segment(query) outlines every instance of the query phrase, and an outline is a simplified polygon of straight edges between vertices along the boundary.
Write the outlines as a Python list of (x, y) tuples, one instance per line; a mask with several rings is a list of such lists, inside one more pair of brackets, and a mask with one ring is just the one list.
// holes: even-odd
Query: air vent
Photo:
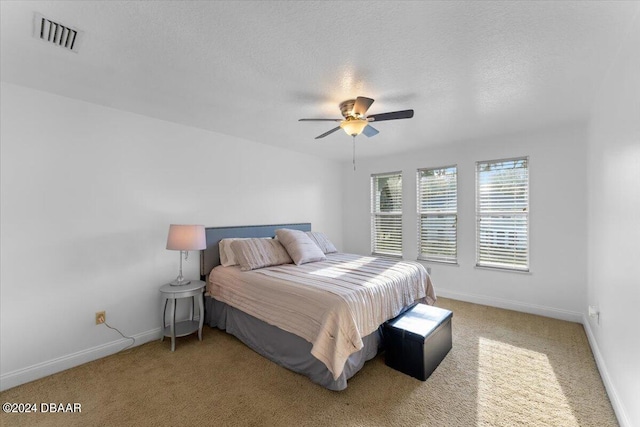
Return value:
[(34, 19), (34, 37), (38, 38), (44, 41), (73, 52), (77, 52), (80, 45), (80, 37), (83, 32), (51, 20), (35, 12)]

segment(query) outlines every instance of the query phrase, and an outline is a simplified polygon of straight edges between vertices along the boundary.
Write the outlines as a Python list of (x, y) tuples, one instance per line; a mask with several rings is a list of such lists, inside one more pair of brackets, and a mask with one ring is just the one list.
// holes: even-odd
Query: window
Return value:
[(512, 159), (482, 162), (476, 162), (476, 219), (477, 223), (476, 252), (476, 266), (499, 268), (523, 271), (529, 271), (529, 252), (528, 225), (529, 206), (528, 157)]
[(372, 253), (382, 255), (402, 256), (402, 177), (401, 172), (393, 172), (395, 173), (376, 174), (371, 176), (371, 229)]
[(453, 263), (457, 263), (457, 166), (452, 166), (443, 168), (425, 169), (417, 170), (418, 214), (418, 258), (426, 260)]

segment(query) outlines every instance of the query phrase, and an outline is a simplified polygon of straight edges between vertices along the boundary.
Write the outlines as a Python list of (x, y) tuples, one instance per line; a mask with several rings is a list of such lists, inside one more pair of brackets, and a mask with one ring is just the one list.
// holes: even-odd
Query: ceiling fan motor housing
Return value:
[(342, 101), (344, 102), (340, 103), (339, 107), (344, 118), (354, 117), (353, 110), (356, 100), (354, 99), (349, 99), (351, 100)]

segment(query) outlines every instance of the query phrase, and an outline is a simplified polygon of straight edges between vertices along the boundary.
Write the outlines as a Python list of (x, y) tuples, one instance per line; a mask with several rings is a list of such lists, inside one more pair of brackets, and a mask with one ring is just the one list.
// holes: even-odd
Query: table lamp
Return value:
[(171, 224), (168, 235), (166, 249), (171, 250), (180, 250), (180, 269), (177, 278), (169, 283), (173, 286), (180, 286), (189, 284), (191, 280), (186, 280), (182, 274), (182, 255), (184, 251), (184, 259), (188, 260), (188, 251), (193, 250), (199, 250), (206, 249), (206, 245), (205, 230), (203, 225), (183, 225)]

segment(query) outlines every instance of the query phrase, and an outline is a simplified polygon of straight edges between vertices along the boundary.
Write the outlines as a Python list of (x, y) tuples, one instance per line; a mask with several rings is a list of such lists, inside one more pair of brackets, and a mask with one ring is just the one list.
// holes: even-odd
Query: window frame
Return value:
[[(402, 171), (388, 172), (371, 174), (370, 183), (370, 213), (371, 217), (370, 221), (371, 241), (371, 255), (399, 258), (403, 258), (403, 229), (402, 225), (403, 219), (403, 182)], [(386, 212), (376, 211), (377, 202), (376, 185), (377, 179), (384, 177), (392, 177), (399, 176), (400, 180), (400, 211), (396, 211)], [(399, 239), (400, 243), (399, 252), (393, 252), (381, 250), (377, 247), (376, 230), (376, 217), (399, 217)]]
[[(530, 160), (529, 156), (515, 157), (491, 160), (476, 161), (476, 168), (475, 175), (476, 183), (475, 187), (476, 197), (476, 268), (507, 271), (509, 272), (530, 273), (530, 255), (531, 251), (530, 242)], [(519, 161), (524, 161), (527, 166), (523, 168), (526, 172), (525, 181), (526, 208), (522, 211), (493, 209), (480, 211), (480, 172), (480, 166)], [(481, 251), (482, 233), (481, 223), (483, 217), (496, 217), (511, 218), (524, 217), (526, 224), (524, 228), (525, 237), (524, 241), (525, 247), (524, 265), (516, 263), (495, 262), (485, 261), (481, 260)], [(514, 255), (514, 259), (517, 255), (517, 251), (515, 247), (519, 239), (509, 240), (514, 242), (514, 248), (510, 249)], [(504, 253), (505, 246), (501, 246), (502, 252)]]
[[(448, 166), (420, 168), (416, 170), (416, 200), (417, 204), (416, 208), (417, 218), (417, 260), (441, 263), (452, 265), (458, 265), (458, 169), (457, 164), (447, 165)], [(420, 183), (421, 174), (427, 171), (447, 170), (454, 169), (455, 173), (455, 210), (440, 210), (426, 211), (422, 210), (422, 187)], [(423, 218), (428, 217), (443, 217), (445, 216), (452, 216), (454, 219), (454, 230), (455, 235), (454, 252), (454, 256), (446, 256), (434, 254), (425, 254), (422, 250), (423, 246), (422, 231), (423, 230), (422, 223)]]

